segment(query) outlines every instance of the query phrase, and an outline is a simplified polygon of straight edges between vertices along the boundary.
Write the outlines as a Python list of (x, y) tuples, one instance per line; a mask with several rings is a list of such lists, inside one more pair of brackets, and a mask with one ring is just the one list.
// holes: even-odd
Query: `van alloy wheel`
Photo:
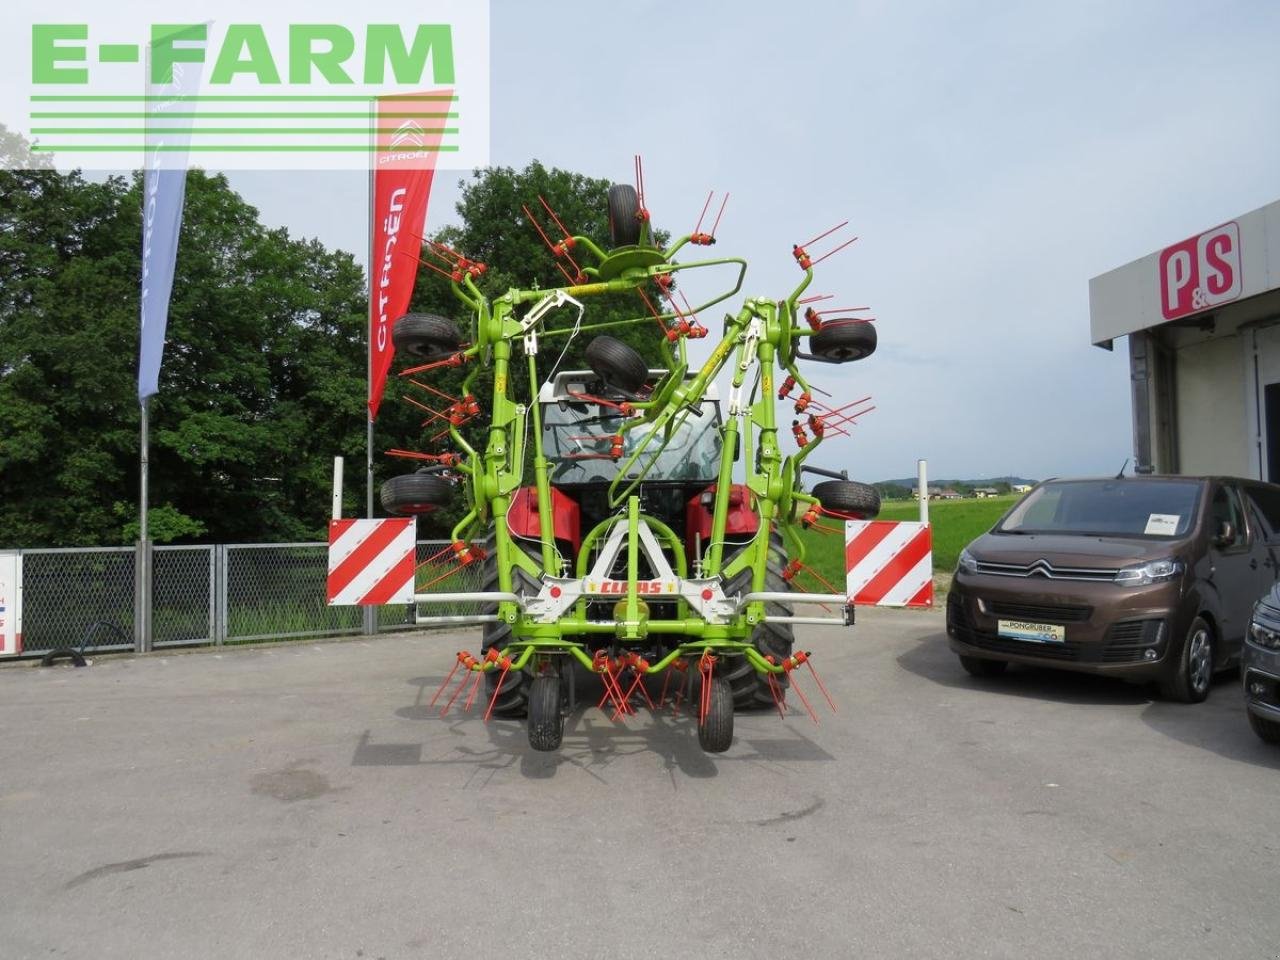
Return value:
[(1160, 682), (1161, 695), (1167, 699), (1188, 703), (1202, 703), (1209, 695), (1212, 679), (1214, 663), (1213, 653), (1215, 638), (1212, 626), (1202, 617), (1195, 617), (1188, 629), (1185, 640), (1177, 654), (1176, 662), (1171, 665), (1171, 671)]
[(1212, 644), (1207, 627), (1202, 625), (1192, 635), (1189, 641), (1188, 662), (1189, 681), (1193, 692), (1200, 696), (1207, 694), (1212, 672)]

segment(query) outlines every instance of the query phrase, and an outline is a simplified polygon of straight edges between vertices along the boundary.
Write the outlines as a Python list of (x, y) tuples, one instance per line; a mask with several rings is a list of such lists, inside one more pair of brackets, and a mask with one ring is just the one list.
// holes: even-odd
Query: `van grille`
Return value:
[(947, 618), (949, 627), (956, 637), (963, 642), (987, 651), (1015, 655), (1024, 655), (1063, 661), (1075, 661), (1080, 659), (1082, 654), (1082, 644), (1068, 640), (1062, 643), (1039, 643), (1031, 641), (1023, 641), (1002, 637), (976, 629), (965, 613), (964, 606), (957, 594), (953, 592), (948, 597)]
[[(1063, 643), (1041, 643), (1011, 639), (978, 629), (966, 614), (965, 606), (956, 591), (948, 595), (947, 612), (948, 629), (960, 641), (989, 652), (1029, 656), (1044, 660), (1071, 662), (1120, 664), (1145, 662), (1144, 653), (1149, 648), (1163, 649), (1164, 640), (1160, 633), (1163, 621), (1158, 619), (1123, 621), (1113, 624), (1108, 630), (1103, 643), (1084, 644), (1069, 640)], [(1003, 617), (1006, 610), (1017, 610), (1007, 616), (1051, 622), (1055, 619), (1042, 612), (1051, 608), (996, 604), (989, 605), (993, 612), (998, 606)]]
[(1070, 623), (1087, 621), (1091, 617), (1093, 610), (1091, 606), (1075, 605), (1041, 605), (1017, 603), (1002, 601), (987, 601), (987, 609), (992, 615), (1007, 619), (1054, 623)]

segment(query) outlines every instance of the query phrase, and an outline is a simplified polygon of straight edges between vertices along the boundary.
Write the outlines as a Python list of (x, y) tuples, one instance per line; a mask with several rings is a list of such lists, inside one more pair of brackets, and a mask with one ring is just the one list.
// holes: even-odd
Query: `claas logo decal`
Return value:
[[(587, 593), (596, 594), (626, 594), (628, 586), (626, 581), (613, 580), (585, 581), (585, 589)], [(637, 592), (643, 595), (666, 594), (673, 594), (678, 592), (677, 582), (671, 581), (652, 580), (654, 581), (638, 581), (637, 586)]]

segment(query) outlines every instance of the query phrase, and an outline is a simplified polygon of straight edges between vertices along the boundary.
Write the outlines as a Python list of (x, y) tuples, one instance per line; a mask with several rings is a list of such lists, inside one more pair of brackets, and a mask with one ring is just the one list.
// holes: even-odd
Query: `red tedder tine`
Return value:
[(838, 712), (836, 706), (827, 689), (821, 680), (813, 666), (811, 659), (808, 664), (811, 673), (818, 687), (823, 694), (834, 714)]
[(483, 722), (487, 723), (492, 714), (508, 673), (511, 667), (512, 663), (508, 657), (501, 658), (502, 670), (496, 683), (494, 692), (491, 698), (483, 718)]
[(463, 708), (463, 713), (469, 713), (472, 707), (481, 684), (483, 673), (477, 671)]
[(457, 671), (461, 665), (460, 659), (455, 662), (453, 667), (440, 685), (428, 704), (429, 708), (434, 707), (440, 695), (452, 680)]

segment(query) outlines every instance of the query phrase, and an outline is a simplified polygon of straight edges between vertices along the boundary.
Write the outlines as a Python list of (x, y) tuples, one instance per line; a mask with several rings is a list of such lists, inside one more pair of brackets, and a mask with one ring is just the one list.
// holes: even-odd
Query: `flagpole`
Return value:
[(151, 612), (152, 576), (148, 518), (149, 508), (149, 419), (150, 395), (141, 400), (140, 455), (139, 541), (135, 549), (136, 580), (138, 593), (135, 611), (135, 652), (148, 654), (152, 649)]
[[(374, 226), (376, 147), (378, 142), (377, 127), (377, 98), (370, 98), (370, 117), (371, 145), (367, 189), (367, 214), (366, 218), (368, 261), (367, 271), (369, 286), (369, 307), (366, 334), (367, 400), (370, 399), (373, 375), (374, 269), (374, 249), (375, 233)], [(366, 447), (366, 518), (372, 518), (374, 507), (374, 473), (373, 462), (374, 420), (371, 407), (366, 403), (367, 426)]]
[[(375, 203), (375, 183), (378, 107), (376, 98), (370, 98), (370, 129), (371, 145), (367, 186), (367, 210), (366, 223), (368, 234), (367, 242), (368, 258), (367, 273), (369, 285), (369, 306), (366, 327), (366, 400), (370, 400), (373, 374), (374, 266), (374, 251), (375, 233), (373, 222)], [(374, 518), (374, 466), (373, 455), (374, 433), (374, 418), (372, 409), (366, 401), (367, 430), (366, 435), (366, 518)], [(364, 607), (363, 633), (370, 636), (377, 632), (376, 607)]]

